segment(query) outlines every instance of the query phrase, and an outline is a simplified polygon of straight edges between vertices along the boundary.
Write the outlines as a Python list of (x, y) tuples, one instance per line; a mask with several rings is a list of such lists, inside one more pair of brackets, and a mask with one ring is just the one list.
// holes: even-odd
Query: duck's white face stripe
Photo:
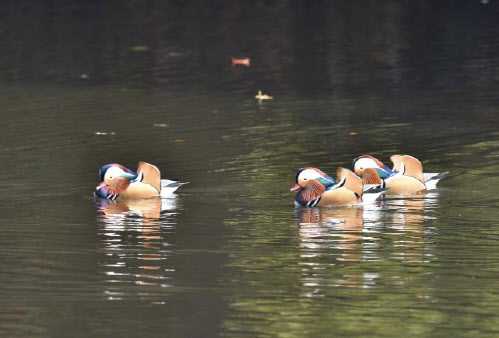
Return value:
[(112, 179), (121, 176), (124, 172), (125, 174), (125, 171), (118, 167), (110, 167), (106, 172), (105, 177), (104, 175), (104, 180)]
[(312, 169), (306, 169), (301, 172), (298, 177), (298, 180), (306, 180), (317, 179), (321, 177), (322, 177), (321, 174), (316, 171)]
[(356, 171), (365, 169), (366, 168), (380, 168), (379, 166), (373, 159), (369, 158), (361, 158), (355, 162), (354, 170)]

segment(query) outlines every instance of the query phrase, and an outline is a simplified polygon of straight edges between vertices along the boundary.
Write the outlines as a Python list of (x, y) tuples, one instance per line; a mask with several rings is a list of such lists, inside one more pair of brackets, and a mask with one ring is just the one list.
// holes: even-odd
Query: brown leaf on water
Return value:
[(184, 143), (187, 142), (183, 139), (172, 139), (171, 142), (174, 143)]
[(360, 134), (357, 132), (349, 132), (349, 136), (357, 136)]
[(149, 46), (145, 45), (137, 45), (135, 46), (131, 46), (129, 49), (129, 50), (137, 52), (149, 51), (150, 50)]
[(250, 58), (242, 58), (244, 59), (234, 58), (234, 57), (230, 60), (232, 60), (232, 66), (235, 67), (238, 65), (240, 65), (248, 67), (250, 66)]

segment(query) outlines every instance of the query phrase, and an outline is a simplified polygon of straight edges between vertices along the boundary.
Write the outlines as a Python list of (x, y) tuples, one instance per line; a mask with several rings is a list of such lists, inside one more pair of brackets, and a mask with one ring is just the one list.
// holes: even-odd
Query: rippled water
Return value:
[[(497, 161), (499, 157), (498, 127), (499, 11), (495, 1), (419, 2), (367, 2), (362, 9), (346, 3), (274, 2), (189, 4), (182, 2), (126, 2), (112, 6), (101, 2), (21, 3), (0, 4), (5, 51), (0, 56), (0, 97), (1, 109), (0, 158), (4, 168), (0, 194), (0, 335), (28, 337), (219, 337), (325, 337), (330, 336), (383, 337), (490, 337), (499, 335), (499, 229)], [(409, 153), (421, 159), (427, 172), (451, 171), (438, 190), (407, 198), (390, 198), (373, 205), (361, 207), (294, 209), (291, 188), (297, 167), (315, 166), (333, 174), (339, 166), (350, 167), (352, 159), (367, 152), (387, 162), (391, 153)], [(92, 195), (100, 165), (117, 161), (135, 170), (137, 161), (156, 163), (165, 177), (189, 182), (174, 198), (115, 202), (95, 201)], [(230, 57), (251, 57), (251, 67), (231, 67)], [(259, 89), (275, 98), (259, 103), (253, 97)]]

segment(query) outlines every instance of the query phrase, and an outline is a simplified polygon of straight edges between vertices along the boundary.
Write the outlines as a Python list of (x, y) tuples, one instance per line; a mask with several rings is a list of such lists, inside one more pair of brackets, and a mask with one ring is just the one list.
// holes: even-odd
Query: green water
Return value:
[[(206, 4), (125, 2), (118, 7), (89, 1), (86, 6), (70, 2), (60, 5), (13, 3), (0, 5), (6, 15), (0, 26), (7, 49), (0, 58), (0, 101), (1, 107), (0, 160), (4, 169), (0, 191), (0, 336), (13, 337), (492, 337), (499, 335), (499, 249), (497, 179), (499, 148), (497, 74), (499, 43), (498, 5), (475, 2), (406, 4), (367, 2), (365, 7), (325, 2), (255, 2), (249, 5), (212, 2)], [(405, 199), (393, 198), (365, 207), (295, 209), (290, 188), (299, 167), (315, 166), (331, 174), (361, 154), (371, 154), (388, 163), (390, 154), (406, 153), (420, 158), (427, 172), (451, 171), (435, 191)], [(155, 163), (166, 177), (190, 182), (171, 199), (103, 204), (92, 197), (100, 165), (117, 162), (135, 170), (138, 160)], [(252, 57), (251, 68), (230, 66), (230, 57)], [(275, 98), (259, 104), (253, 97), (259, 88)]]

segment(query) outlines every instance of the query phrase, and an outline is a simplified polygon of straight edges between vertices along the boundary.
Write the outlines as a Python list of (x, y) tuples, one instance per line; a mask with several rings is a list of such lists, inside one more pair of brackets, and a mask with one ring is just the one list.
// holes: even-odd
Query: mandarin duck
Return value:
[(386, 195), (401, 195), (412, 194), (424, 190), (434, 190), (439, 180), (447, 176), (449, 172), (437, 173), (424, 173), (421, 162), (416, 158), (409, 155), (394, 155), (390, 157), (394, 168), (390, 168), (379, 160), (369, 155), (364, 155), (354, 159), (353, 164), (355, 173), (361, 177), (364, 184), (386, 186), (387, 190)]
[(376, 199), (387, 189), (381, 188), (371, 188), (367, 191), (363, 191), (362, 180), (350, 170), (343, 168), (338, 168), (336, 181), (330, 176), (319, 169), (311, 167), (299, 169), (296, 175), (296, 184), (289, 190), (294, 191), (298, 191), (295, 198), (295, 205), (309, 207), (336, 205), (357, 204), (364, 202), (369, 202)]
[(111, 200), (124, 199), (159, 197), (166, 197), (171, 194), (182, 185), (187, 184), (181, 182), (164, 179), (161, 179), (161, 175), (159, 169), (155, 166), (145, 162), (139, 162), (137, 169), (137, 174), (131, 170), (119, 164), (108, 164), (101, 167), (99, 171), (101, 182), (94, 190), (95, 196)]

